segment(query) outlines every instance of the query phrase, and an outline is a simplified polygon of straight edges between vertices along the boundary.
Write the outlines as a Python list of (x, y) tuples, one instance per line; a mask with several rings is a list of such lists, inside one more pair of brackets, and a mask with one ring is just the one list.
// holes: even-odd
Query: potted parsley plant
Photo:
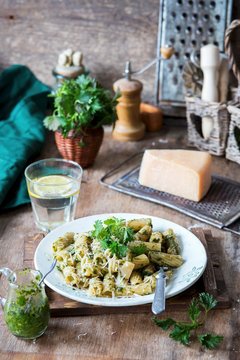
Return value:
[(52, 115), (45, 118), (44, 123), (45, 127), (55, 132), (55, 140), (59, 151), (63, 158), (76, 161), (85, 168), (93, 164), (102, 143), (104, 132), (103, 125), (111, 125), (115, 123), (116, 117), (116, 108), (118, 95), (112, 96), (110, 92), (102, 87), (95, 79), (88, 75), (84, 74), (75, 79), (67, 80), (63, 82), (61, 86), (57, 89), (55, 93), (49, 96), (54, 97), (54, 110)]

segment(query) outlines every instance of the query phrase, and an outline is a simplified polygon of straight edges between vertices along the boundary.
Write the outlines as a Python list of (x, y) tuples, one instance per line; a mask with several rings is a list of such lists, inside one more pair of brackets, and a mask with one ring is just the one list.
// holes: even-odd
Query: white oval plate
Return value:
[[(96, 220), (103, 220), (113, 216), (128, 220), (138, 218), (151, 218), (153, 225), (153, 231), (164, 231), (171, 227), (180, 241), (181, 250), (181, 254), (184, 260), (184, 264), (174, 271), (173, 277), (166, 287), (166, 298), (174, 296), (182, 292), (194, 284), (202, 275), (206, 267), (207, 259), (205, 248), (197, 237), (185, 228), (170, 221), (161, 218), (140, 214), (118, 213), (95, 215), (81, 218), (61, 226), (52, 231), (41, 241), (36, 250), (34, 258), (34, 262), (36, 269), (41, 271), (44, 275), (49, 269), (53, 260), (52, 243), (60, 236), (69, 231), (74, 232), (85, 232), (93, 229), (93, 225)], [(96, 305), (117, 307), (122, 306), (131, 306), (151, 303), (153, 300), (153, 294), (143, 296), (137, 295), (130, 297), (119, 297), (111, 298), (90, 296), (84, 291), (73, 287), (66, 284), (61, 272), (56, 268), (49, 274), (45, 280), (45, 284), (58, 293), (68, 298), (84, 303)]]

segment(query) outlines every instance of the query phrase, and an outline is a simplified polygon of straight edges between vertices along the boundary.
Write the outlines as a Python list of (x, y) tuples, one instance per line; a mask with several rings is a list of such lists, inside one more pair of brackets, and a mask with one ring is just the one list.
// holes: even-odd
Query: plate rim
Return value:
[[(91, 220), (98, 217), (105, 217), (107, 218), (112, 216), (121, 217), (125, 216), (134, 218), (141, 217), (143, 218), (148, 217), (153, 220), (162, 221), (172, 224), (178, 227), (183, 231), (185, 231), (190, 234), (192, 238), (194, 238), (196, 243), (202, 248), (204, 258), (204, 262), (201, 269), (196, 277), (188, 284), (179, 290), (169, 294), (166, 294), (166, 299), (177, 295), (185, 291), (189, 288), (196, 283), (203, 274), (206, 268), (207, 264), (207, 255), (206, 250), (204, 246), (197, 236), (189, 230), (183, 226), (172, 221), (164, 218), (152, 215), (135, 213), (123, 212), (113, 212), (109, 213), (102, 213), (84, 216), (76, 219), (70, 222), (64, 224), (58, 227), (50, 232), (41, 240), (36, 249), (34, 255), (34, 265), (36, 269), (40, 270), (38, 264), (38, 253), (45, 242), (47, 242), (46, 238), (48, 239), (49, 235), (53, 236), (56, 232), (57, 233), (63, 229), (79, 222), (86, 220)], [(100, 297), (96, 297), (89, 295), (85, 291), (81, 289), (76, 289), (83, 292), (85, 296), (84, 298), (78, 296), (70, 293), (70, 294), (63, 290), (53, 284), (46, 278), (44, 282), (50, 288), (54, 291), (63, 296), (70, 299), (81, 303), (100, 306), (109, 307), (123, 307), (140, 305), (149, 304), (153, 302), (154, 293), (148, 295), (140, 296), (142, 295), (137, 295), (129, 297), (118, 297), (114, 298)], [(68, 286), (70, 290), (72, 287), (64, 283), (64, 286)], [(53, 240), (50, 241), (51, 245), (54, 240), (52, 239)], [(71, 230), (62, 230), (66, 232)]]

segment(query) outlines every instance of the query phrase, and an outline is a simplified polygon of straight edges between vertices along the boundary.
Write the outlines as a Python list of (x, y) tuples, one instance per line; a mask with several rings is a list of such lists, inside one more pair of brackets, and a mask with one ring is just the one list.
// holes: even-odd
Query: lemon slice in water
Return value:
[(33, 192), (31, 192), (31, 195), (35, 197), (53, 197), (70, 196), (76, 193), (76, 184), (73, 180), (72, 178), (66, 176), (60, 175), (50, 175), (48, 176), (44, 176), (34, 181), (36, 181), (33, 187)]

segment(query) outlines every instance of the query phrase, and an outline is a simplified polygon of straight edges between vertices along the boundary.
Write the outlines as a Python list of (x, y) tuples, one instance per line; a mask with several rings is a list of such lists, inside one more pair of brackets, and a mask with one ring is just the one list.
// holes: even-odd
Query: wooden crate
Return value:
[(234, 161), (240, 164), (240, 104), (238, 103), (233, 103), (228, 106), (228, 111), (230, 115), (229, 135), (228, 138), (226, 152), (226, 158), (230, 160)]
[[(194, 146), (201, 150), (206, 151), (214, 155), (221, 156), (225, 154), (226, 145), (228, 133), (229, 121), (229, 115), (226, 103), (225, 104), (214, 102), (208, 102), (204, 101), (199, 98), (195, 97), (186, 97), (187, 118), (188, 130), (188, 140), (189, 144)], [(201, 125), (203, 116), (210, 116), (213, 120), (213, 128), (208, 139), (204, 139), (202, 134)]]

